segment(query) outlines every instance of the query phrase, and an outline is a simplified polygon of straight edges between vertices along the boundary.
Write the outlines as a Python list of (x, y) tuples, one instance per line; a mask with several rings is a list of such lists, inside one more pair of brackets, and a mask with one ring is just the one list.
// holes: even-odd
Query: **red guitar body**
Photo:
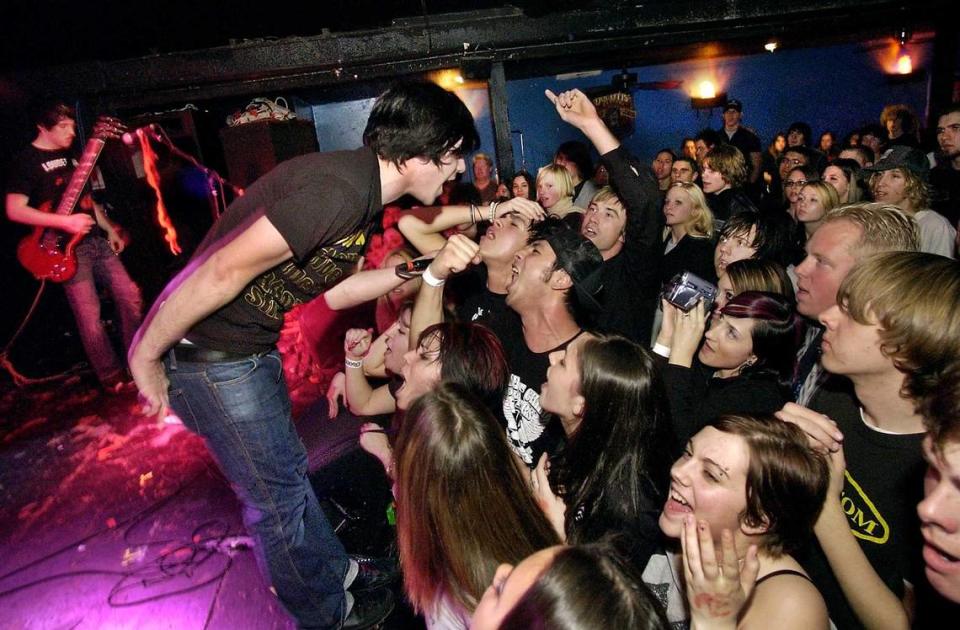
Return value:
[[(39, 280), (50, 280), (60, 283), (70, 280), (77, 272), (77, 262), (74, 252), (75, 245), (83, 238), (83, 234), (70, 235), (51, 228), (35, 227), (31, 233), (20, 241), (17, 250), (17, 257), (22, 266)], [(53, 203), (47, 202), (38, 209), (50, 212)]]
[[(20, 263), (39, 280), (51, 280), (55, 282), (66, 282), (74, 276), (77, 270), (77, 261), (73, 251), (84, 235), (80, 234), (68, 235), (54, 228), (38, 226), (18, 244), (17, 256)], [(102, 116), (96, 124), (75, 170), (55, 210), (50, 202), (42, 204), (39, 209), (46, 212), (54, 212), (61, 215), (68, 215), (73, 212), (105, 143), (106, 139), (118, 137), (125, 129), (117, 120)]]

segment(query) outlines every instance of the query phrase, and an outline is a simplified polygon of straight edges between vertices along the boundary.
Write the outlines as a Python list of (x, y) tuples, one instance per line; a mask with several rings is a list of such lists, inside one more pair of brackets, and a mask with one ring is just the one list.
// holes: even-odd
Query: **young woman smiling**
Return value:
[(664, 324), (658, 338), (658, 350), (669, 355), (664, 373), (676, 437), (681, 445), (714, 418), (725, 413), (772, 413), (779, 410), (789, 399), (787, 390), (798, 342), (799, 321), (792, 302), (782, 295), (749, 290), (729, 300), (704, 335), (707, 315), (701, 302), (689, 312), (684, 313), (664, 300)]
[[(830, 627), (826, 606), (818, 591), (791, 553), (803, 548), (809, 540), (828, 491), (829, 469), (825, 456), (808, 445), (803, 431), (768, 416), (723, 415), (693, 436), (671, 469), (670, 491), (659, 521), (663, 533), (669, 538), (682, 540), (683, 557), (671, 551), (653, 556), (642, 577), (654, 591), (666, 591), (667, 615), (671, 624), (688, 623), (699, 602), (693, 597), (689, 608), (680, 577), (685, 565), (688, 578), (698, 569), (700, 551), (709, 557), (716, 546), (723, 549), (724, 560), (729, 563), (728, 553), (757, 563), (757, 581), (736, 620), (737, 628), (769, 627), (784, 630)], [(740, 576), (723, 576), (735, 580)]]

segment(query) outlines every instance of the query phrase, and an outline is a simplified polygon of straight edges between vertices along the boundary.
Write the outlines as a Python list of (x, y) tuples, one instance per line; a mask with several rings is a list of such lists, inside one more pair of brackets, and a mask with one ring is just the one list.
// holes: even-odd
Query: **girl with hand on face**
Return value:
[(788, 386), (799, 340), (800, 323), (792, 302), (780, 294), (750, 291), (735, 296), (726, 303), (705, 333), (707, 317), (702, 301), (686, 314), (663, 299), (664, 321), (655, 350), (667, 364), (663, 371), (676, 439), (682, 444), (714, 418), (725, 413), (774, 413), (788, 401)]
[(540, 400), (543, 411), (557, 415), (568, 439), (562, 450), (548, 460), (544, 453), (532, 477), (533, 493), (561, 539), (571, 544), (594, 542), (610, 534), (620, 534), (620, 551), (640, 570), (658, 544), (659, 532), (656, 524), (669, 461), (669, 422), (667, 397), (654, 360), (649, 351), (619, 335), (593, 335), (584, 333), (562, 350), (551, 353), (546, 383), (542, 386)]
[[(694, 435), (672, 468), (669, 495), (658, 523), (666, 537), (681, 540), (681, 555), (669, 550), (652, 558), (642, 576), (654, 592), (666, 591), (668, 620), (673, 624), (694, 622), (692, 627), (776, 628), (780, 630), (830, 628), (826, 605), (817, 589), (792, 554), (807, 545), (827, 493), (829, 470), (825, 456), (808, 445), (805, 433), (772, 417), (724, 415)], [(730, 556), (744, 560), (741, 572)], [(723, 553), (719, 559), (713, 551), (719, 547)], [(725, 566), (722, 574), (716, 565)]]

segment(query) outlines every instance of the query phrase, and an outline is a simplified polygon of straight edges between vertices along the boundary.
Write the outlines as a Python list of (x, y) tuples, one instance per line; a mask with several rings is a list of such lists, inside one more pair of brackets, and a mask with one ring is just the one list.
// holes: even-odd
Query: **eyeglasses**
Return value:
[(784, 156), (779, 159), (780, 163), (789, 163), (794, 166), (802, 165), (803, 160), (798, 158), (789, 158)]
[(796, 181), (787, 181), (783, 184), (785, 188), (796, 187), (800, 187), (805, 186), (808, 182), (804, 180), (798, 180)]

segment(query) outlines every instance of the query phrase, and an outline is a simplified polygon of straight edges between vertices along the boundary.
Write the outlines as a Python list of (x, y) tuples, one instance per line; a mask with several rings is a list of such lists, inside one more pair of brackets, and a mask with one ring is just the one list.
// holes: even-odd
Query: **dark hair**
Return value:
[(820, 151), (806, 146), (794, 146), (785, 148), (781, 155), (781, 160), (784, 159), (785, 155), (790, 152), (796, 153), (802, 155), (806, 160), (806, 165), (812, 167), (816, 173), (820, 173), (827, 164), (826, 156)]
[(555, 153), (555, 157), (562, 155), (575, 164), (579, 172), (581, 180), (589, 179), (593, 173), (593, 161), (590, 154), (590, 150), (585, 143), (578, 141), (568, 141), (561, 144), (557, 149)]
[(678, 162), (684, 162), (688, 164), (691, 168), (694, 174), (696, 175), (699, 173), (697, 163), (691, 158), (688, 157), (684, 156), (679, 156), (674, 159), (674, 165)]
[(919, 409), (923, 416), (924, 424), (929, 432), (934, 445), (938, 449), (943, 449), (948, 441), (955, 441), (960, 442), (960, 361), (953, 361), (939, 376), (938, 385), (930, 395), (921, 399)]
[(821, 172), (816, 169), (815, 165), (807, 163), (809, 164), (792, 167), (787, 173), (787, 175), (796, 171), (802, 172), (805, 181), (808, 183), (813, 183), (821, 181)]
[(796, 254), (794, 250), (793, 237), (794, 223), (786, 212), (742, 212), (731, 217), (724, 225), (721, 231), (721, 238), (729, 238), (738, 234), (749, 234), (752, 228), (757, 228), (752, 244), (756, 251), (754, 258), (761, 258), (773, 260), (786, 267), (791, 264)]
[(864, 125), (860, 130), (861, 138), (861, 146), (863, 136), (867, 135), (871, 135), (877, 138), (882, 142), (886, 141), (887, 137), (886, 129), (875, 123)]
[(661, 154), (666, 153), (670, 155), (672, 160), (677, 160), (677, 154), (672, 149), (668, 148), (662, 148), (656, 152), (655, 157), (657, 157)]
[(527, 170), (521, 170), (508, 179), (511, 197), (513, 196), (512, 188), (514, 180), (518, 177), (522, 177), (528, 184), (528, 194), (527, 199), (536, 200), (537, 191), (536, 188), (536, 180)]
[(567, 504), (565, 524), (568, 541), (573, 544), (595, 541), (605, 527), (634, 522), (643, 511), (659, 509), (663, 490), (669, 483), (670, 412), (665, 386), (655, 360), (647, 349), (619, 335), (598, 335), (583, 342), (580, 354), (580, 393), (585, 401), (583, 414), (579, 425), (564, 448), (551, 462), (551, 483)]
[(491, 413), (462, 384), (444, 383), (416, 400), (407, 412), (398, 434), (395, 451), (397, 522), (397, 535), (406, 592), (416, 611), (430, 611), (442, 596), (448, 596), (466, 609), (473, 609), (501, 563), (516, 563), (528, 555), (557, 542), (557, 536), (532, 497), (515, 463), (503, 429)]
[(510, 374), (502, 346), (498, 338), (486, 326), (468, 322), (449, 322), (430, 325), (419, 336), (418, 347), (427, 345), (432, 337), (439, 341), (439, 350), (437, 359), (440, 363), (440, 379), (442, 383), (450, 382), (462, 385), (494, 411), (499, 408)]
[(847, 150), (854, 151), (860, 154), (861, 158), (863, 158), (866, 163), (871, 164), (875, 161), (876, 157), (874, 151), (870, 147), (863, 145), (859, 145), (855, 146), (849, 146), (844, 148), (843, 150)]
[[(860, 178), (861, 167), (857, 161), (849, 158), (835, 158), (824, 170), (829, 166), (833, 166), (841, 170), (844, 176), (848, 180), (849, 188), (854, 191), (852, 195), (848, 192), (847, 203), (853, 203), (859, 201), (864, 197), (864, 188)], [(821, 171), (821, 179), (823, 176), (823, 171)]]
[(810, 538), (826, 497), (830, 472), (825, 455), (809, 446), (808, 437), (797, 425), (781, 421), (771, 416), (724, 415), (712, 422), (711, 426), (724, 433), (738, 435), (745, 440), (750, 454), (746, 482), (746, 506), (740, 519), (750, 527), (766, 526), (765, 539), (762, 546), (769, 554), (778, 555), (802, 549)]
[(803, 146), (809, 146), (812, 138), (812, 130), (809, 124), (801, 121), (795, 121), (788, 128), (787, 133), (788, 137), (791, 132), (796, 131), (803, 135)]
[(670, 626), (658, 601), (643, 583), (639, 570), (620, 557), (610, 543), (595, 543), (563, 548), (558, 551), (549, 565), (501, 622), (499, 630), (605, 630), (609, 628), (629, 628), (635, 630), (667, 630)]
[(746, 183), (749, 173), (744, 155), (736, 146), (728, 144), (718, 144), (709, 150), (703, 159), (704, 163), (709, 162), (710, 168), (720, 173), (722, 178), (733, 188), (740, 188)]
[(735, 295), (721, 310), (722, 315), (735, 318), (751, 318), (754, 322), (752, 333), (753, 354), (757, 357), (756, 363), (745, 369), (744, 373), (770, 372), (775, 373), (782, 386), (788, 384), (792, 376), (793, 366), (800, 340), (801, 328), (801, 320), (795, 309), (794, 303), (785, 296), (776, 293), (757, 291), (747, 291)]
[(34, 118), (34, 124), (49, 130), (54, 127), (57, 123), (64, 119), (76, 120), (76, 114), (73, 108), (61, 101), (54, 100), (41, 103), (36, 107)]
[(459, 158), (474, 151), (481, 144), (471, 113), (456, 95), (441, 88), (435, 84), (423, 81), (410, 81), (395, 84), (378, 97), (369, 116), (363, 135), (363, 143), (375, 151), (378, 156), (399, 166), (405, 161), (418, 157), (426, 157), (437, 165), (447, 153), (453, 151)]
[(717, 146), (725, 143), (724, 137), (717, 131), (709, 128), (705, 128), (698, 132), (695, 137), (695, 140), (701, 140), (709, 147)]
[[(575, 283), (565, 294), (565, 301), (569, 313), (581, 327), (589, 328), (598, 314), (596, 309), (582, 299), (579, 294), (582, 289), (592, 294), (591, 287), (579, 281), (588, 278), (594, 281), (600, 279), (596, 274), (597, 268), (603, 264), (602, 256), (589, 240), (582, 236), (564, 219), (550, 216), (530, 227), (529, 244), (539, 241), (555, 243), (561, 235), (564, 240), (578, 245), (561, 251), (554, 251), (556, 259), (550, 272), (564, 269)], [(566, 261), (565, 267), (561, 261)]]

